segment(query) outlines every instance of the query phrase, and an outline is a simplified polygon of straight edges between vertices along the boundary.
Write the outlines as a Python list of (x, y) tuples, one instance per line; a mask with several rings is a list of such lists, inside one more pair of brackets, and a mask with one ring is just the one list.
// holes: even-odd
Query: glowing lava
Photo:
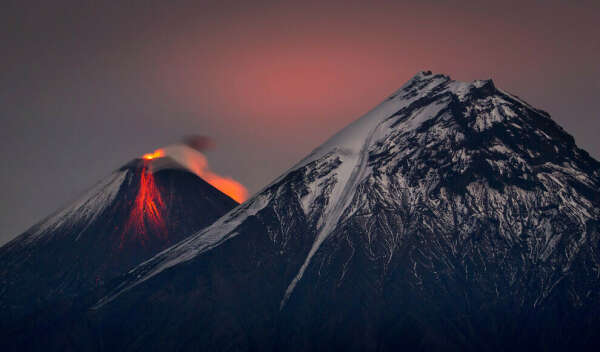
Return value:
[[(144, 163), (140, 178), (139, 188), (128, 219), (121, 237), (121, 241), (120, 248), (127, 241), (134, 239), (138, 241), (143, 245), (148, 241), (150, 231), (155, 233), (161, 238), (166, 238), (167, 234), (167, 229), (161, 213), (166, 208), (152, 174), (148, 169), (147, 161), (154, 157), (147, 158), (145, 154)], [(128, 238), (125, 236), (134, 236), (134, 238)], [(157, 152), (148, 155), (155, 155)]]
[(148, 153), (143, 155), (142, 158), (146, 160), (151, 160), (157, 158), (164, 157), (165, 155), (164, 151), (162, 149), (158, 149), (152, 153)]

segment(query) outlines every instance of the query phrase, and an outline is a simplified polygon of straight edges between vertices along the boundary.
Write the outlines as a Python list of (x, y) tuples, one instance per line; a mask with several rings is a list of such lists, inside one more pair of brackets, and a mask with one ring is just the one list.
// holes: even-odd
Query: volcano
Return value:
[(236, 202), (169, 157), (158, 155), (133, 160), (97, 184), (77, 201), (40, 222), (4, 246), (0, 250), (0, 308), (3, 334), (21, 323), (46, 313), (57, 317), (61, 311), (66, 311), (85, 293), (96, 289), (112, 279), (164, 249), (208, 225), (236, 206)]
[(61, 329), (55, 349), (80, 348), (107, 350), (378, 351), (416, 350), (421, 351), (589, 350), (600, 341), (597, 332), (600, 326), (600, 164), (576, 146), (574, 139), (545, 113), (495, 86), (491, 80), (458, 82), (445, 75), (420, 72), (382, 103), (331, 138), (257, 194), (210, 225), (161, 252), (105, 286), (102, 297), (74, 320), (75, 329)]
[(349, 125), (249, 200), (208, 227), (165, 250), (121, 278), (93, 308), (87, 319), (105, 332), (92, 344), (114, 349), (293, 351), (332, 350), (390, 351), (405, 350), (499, 351), (504, 350), (588, 350), (599, 341), (600, 315), (600, 164), (577, 146), (573, 139), (543, 111), (496, 87), (492, 81), (457, 82), (444, 75), (421, 72), (374, 109)]

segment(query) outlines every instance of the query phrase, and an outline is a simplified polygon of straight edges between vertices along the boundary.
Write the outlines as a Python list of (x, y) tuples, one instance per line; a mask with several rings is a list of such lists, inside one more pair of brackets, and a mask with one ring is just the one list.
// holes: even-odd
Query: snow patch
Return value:
[[(106, 206), (112, 203), (127, 175), (127, 171), (119, 171), (112, 174), (98, 183), (89, 190), (73, 204), (52, 215), (37, 226), (24, 240), (28, 243), (41, 239), (47, 233), (53, 233), (55, 229), (68, 224), (83, 223), (87, 226), (93, 222), (102, 212)], [(80, 231), (73, 240), (78, 240), (81, 233)]]

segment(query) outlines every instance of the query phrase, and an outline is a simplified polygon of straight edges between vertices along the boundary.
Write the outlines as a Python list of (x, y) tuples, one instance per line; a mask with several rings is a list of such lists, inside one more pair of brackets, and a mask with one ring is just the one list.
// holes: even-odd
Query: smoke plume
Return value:
[(202, 136), (189, 136), (184, 139), (182, 144), (175, 144), (156, 151), (149, 155), (157, 155), (170, 157), (203, 179), (210, 184), (236, 201), (240, 203), (244, 202), (248, 197), (248, 191), (242, 184), (230, 177), (219, 175), (210, 169), (207, 159), (201, 151), (208, 149), (214, 145), (210, 138)]

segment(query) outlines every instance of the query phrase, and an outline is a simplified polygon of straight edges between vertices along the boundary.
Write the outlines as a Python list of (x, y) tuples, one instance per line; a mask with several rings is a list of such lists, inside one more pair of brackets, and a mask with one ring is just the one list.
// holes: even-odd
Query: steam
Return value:
[(194, 135), (196, 136), (189, 136), (184, 138), (181, 144), (171, 145), (156, 151), (149, 155), (157, 155), (170, 157), (203, 179), (210, 184), (236, 201), (240, 203), (244, 202), (248, 197), (248, 191), (241, 183), (229, 177), (220, 175), (212, 171), (209, 166), (207, 159), (201, 151), (207, 150), (215, 145), (209, 137)]

